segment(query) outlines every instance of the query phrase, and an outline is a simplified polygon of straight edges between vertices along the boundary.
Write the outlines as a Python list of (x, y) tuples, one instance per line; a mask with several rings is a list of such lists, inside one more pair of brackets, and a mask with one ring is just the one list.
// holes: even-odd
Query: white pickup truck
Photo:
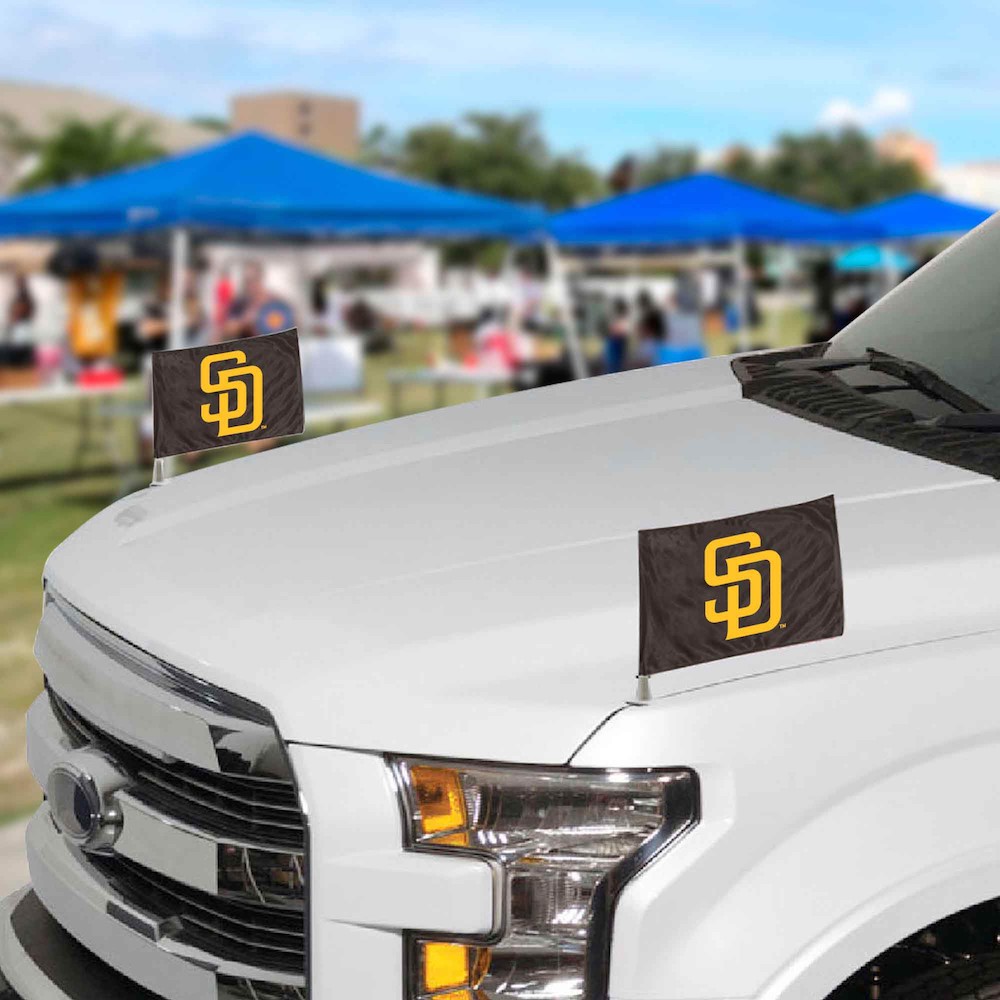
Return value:
[[(29, 763), (47, 794), (27, 832), (31, 885), (5, 901), (0, 916), (0, 997), (27, 1000), (286, 1000), (786, 1000), (993, 997), (1000, 991), (1000, 284), (1000, 222), (977, 229), (825, 346), (651, 369), (508, 396), (318, 439), (194, 473), (118, 501), (63, 543), (49, 559), (36, 650), (47, 688), (29, 712)], [(818, 501), (827, 520), (769, 536), (773, 512), (811, 510)]]

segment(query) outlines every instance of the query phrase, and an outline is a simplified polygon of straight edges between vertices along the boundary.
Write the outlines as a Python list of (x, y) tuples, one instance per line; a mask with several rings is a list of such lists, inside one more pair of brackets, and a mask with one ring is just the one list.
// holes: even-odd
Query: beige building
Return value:
[(903, 130), (891, 130), (884, 133), (877, 141), (877, 148), (880, 155), (886, 159), (913, 163), (925, 177), (930, 178), (936, 173), (938, 165), (937, 147), (935, 143), (911, 132)]
[(1000, 208), (1000, 160), (988, 160), (959, 164), (945, 165), (939, 168), (935, 177), (935, 181), (946, 196), (962, 202), (993, 209)]
[(355, 159), (359, 150), (359, 104), (353, 99), (306, 92), (288, 91), (236, 95), (231, 102), (231, 126), (234, 131), (253, 129), (264, 131), (276, 137), (299, 143), (340, 158)]

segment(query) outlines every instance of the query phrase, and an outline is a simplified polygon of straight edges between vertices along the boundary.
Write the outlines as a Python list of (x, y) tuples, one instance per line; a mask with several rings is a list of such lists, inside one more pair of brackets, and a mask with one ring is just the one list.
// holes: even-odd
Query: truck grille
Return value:
[[(110, 761), (126, 782), (118, 794), (124, 811), (124, 832), (111, 846), (77, 851), (78, 863), (108, 891), (107, 915), (152, 940), (173, 942), (169, 950), (200, 967), (215, 969), (220, 997), (299, 998), (306, 997), (306, 827), (295, 783), (275, 728), (265, 710), (168, 667), (50, 594), (36, 643), (36, 654), (45, 673), (50, 728), (58, 734), (63, 753), (96, 753)], [(130, 815), (140, 822), (129, 842)], [(122, 685), (123, 667), (135, 676)]]

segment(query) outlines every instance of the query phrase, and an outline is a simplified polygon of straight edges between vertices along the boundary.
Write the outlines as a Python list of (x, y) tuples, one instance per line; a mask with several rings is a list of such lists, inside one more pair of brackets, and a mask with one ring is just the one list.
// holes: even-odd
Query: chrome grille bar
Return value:
[[(233, 837), (238, 842), (251, 841), (260, 846), (294, 852), (302, 850), (303, 824), (294, 786), (289, 780), (248, 776), (233, 776), (201, 771), (180, 762), (169, 765), (91, 724), (50, 686), (49, 698), (53, 711), (66, 733), (81, 745), (92, 745), (108, 753), (136, 779), (130, 791), (136, 798), (170, 815), (221, 837)], [(232, 787), (248, 789), (242, 794), (233, 793)]]
[(140, 908), (154, 918), (179, 920), (183, 930), (175, 936), (177, 940), (188, 941), (213, 954), (270, 969), (301, 971), (304, 961), (304, 923), (302, 915), (251, 904), (231, 901), (193, 890), (129, 861), (94, 857), (89, 861), (114, 889), (127, 899), (141, 900)]

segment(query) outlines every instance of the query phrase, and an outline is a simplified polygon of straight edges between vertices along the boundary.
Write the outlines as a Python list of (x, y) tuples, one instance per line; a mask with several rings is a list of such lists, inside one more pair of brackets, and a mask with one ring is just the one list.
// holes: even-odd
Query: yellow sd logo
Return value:
[[(239, 349), (204, 356), (200, 369), (200, 385), (204, 394), (218, 394), (218, 408), (214, 410), (209, 402), (201, 406), (201, 418), (206, 423), (218, 423), (218, 437), (254, 431), (260, 427), (263, 419), (263, 375), (260, 367), (246, 364), (246, 354)], [(248, 416), (244, 423), (233, 422)]]
[[(781, 557), (776, 551), (761, 549), (761, 537), (754, 531), (715, 539), (709, 542), (704, 551), (705, 582), (714, 587), (726, 587), (725, 607), (719, 609), (717, 599), (705, 602), (705, 617), (710, 622), (727, 624), (726, 640), (769, 632), (779, 624), (782, 612), (781, 591)], [(769, 566), (768, 582), (770, 593), (769, 616), (766, 621), (743, 625), (743, 621), (756, 615), (763, 607), (764, 591), (763, 574), (754, 565), (765, 563)], [(748, 546), (748, 550), (725, 558), (725, 573), (719, 573), (719, 550), (743, 545)], [(746, 605), (740, 603), (740, 583), (748, 584), (749, 596)]]

